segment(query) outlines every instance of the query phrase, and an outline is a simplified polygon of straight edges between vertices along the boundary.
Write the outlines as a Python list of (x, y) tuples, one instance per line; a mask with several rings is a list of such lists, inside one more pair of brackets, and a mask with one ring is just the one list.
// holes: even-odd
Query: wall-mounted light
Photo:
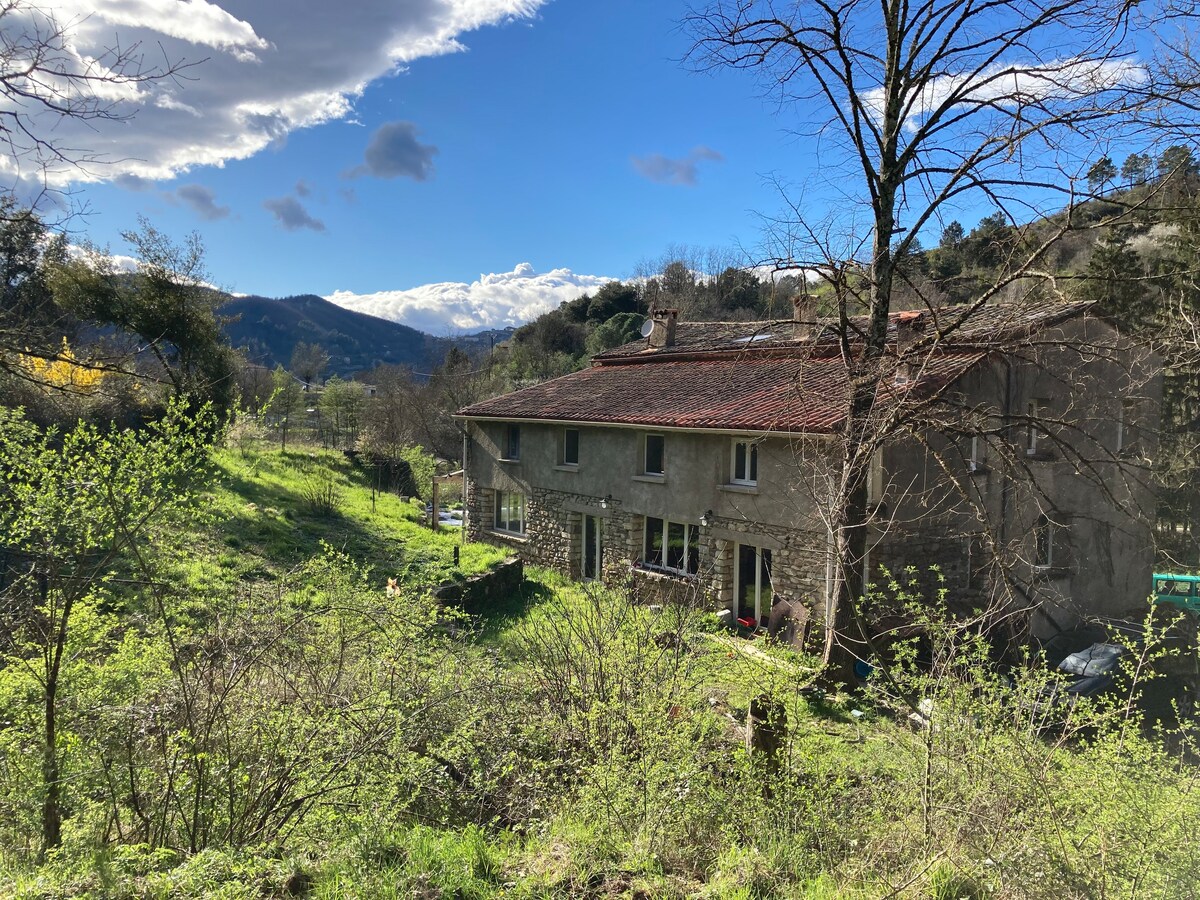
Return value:
[(608, 509), (612, 500), (612, 495), (610, 494), (603, 498), (602, 498), (599, 505), (601, 509)]
[(705, 512), (700, 518), (700, 525), (703, 527), (707, 527), (712, 523), (713, 511), (710, 509)]

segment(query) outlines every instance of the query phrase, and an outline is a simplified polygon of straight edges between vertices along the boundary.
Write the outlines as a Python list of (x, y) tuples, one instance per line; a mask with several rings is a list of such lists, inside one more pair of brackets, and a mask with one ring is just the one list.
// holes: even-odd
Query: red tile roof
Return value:
[[(666, 360), (652, 365), (599, 365), (468, 407), (458, 414), (465, 417), (536, 420), (762, 432), (827, 433), (836, 429), (844, 416), (847, 379), (845, 367), (839, 357), (805, 359), (758, 356), (741, 359)], [(955, 378), (984, 356), (980, 353), (941, 355), (917, 383), (885, 388), (891, 397), (912, 390), (924, 393)]]
[[(663, 350), (648, 350), (644, 340), (598, 355), (590, 368), (469, 406), (457, 414), (465, 418), (514, 419), (755, 432), (829, 433), (838, 429), (844, 417), (848, 385), (847, 370), (834, 342), (824, 334), (815, 338), (794, 336), (792, 323), (698, 323), (679, 326), (677, 345)], [(997, 321), (983, 321), (925, 355), (915, 380), (901, 383), (884, 378), (876, 400), (886, 408), (902, 397), (928, 397), (962, 375), (990, 352), (985, 335), (997, 336)], [(1028, 331), (1085, 312), (1086, 304), (1069, 304), (1020, 318), (1019, 327)], [(757, 333), (773, 335), (765, 340), (744, 340)]]

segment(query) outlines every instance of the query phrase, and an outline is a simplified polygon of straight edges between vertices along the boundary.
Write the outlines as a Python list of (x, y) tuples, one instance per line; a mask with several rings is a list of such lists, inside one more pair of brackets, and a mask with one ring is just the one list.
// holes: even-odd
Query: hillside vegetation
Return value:
[[(890, 588), (893, 601), (914, 603), (928, 622), (922, 663), (902, 648), (892, 677), (855, 698), (815, 691), (812, 661), (793, 651), (720, 633), (711, 614), (689, 603), (658, 609), (633, 604), (623, 591), (580, 586), (535, 568), (521, 591), (476, 619), (432, 601), (429, 587), (486, 568), (501, 557), (495, 548), (462, 544), (460, 570), (451, 564), (457, 533), (434, 534), (419, 524), (420, 506), (378, 492), (341, 455), (306, 447), (284, 453), (254, 441), (223, 450), (170, 487), (171, 507), (78, 592), (83, 567), (50, 582), (47, 601), (5, 611), (9, 640), (0, 663), (0, 896), (45, 897), (998, 897), (1187, 896), (1200, 873), (1191, 842), (1200, 822), (1189, 734), (1146, 724), (1132, 702), (1161, 646), (1150, 639), (1130, 670), (1132, 692), (1048, 713), (1036, 704), (1042, 671), (995, 673), (977, 639), (937, 624), (937, 605)], [(41, 615), (55, 616), (66, 632), (55, 701), (62, 845), (37, 863), (44, 808), (44, 661), (55, 645)], [(106, 520), (104, 499), (71, 488), (114, 439), (92, 434), (78, 460), (71, 443), (46, 445), (40, 484), (45, 503), (62, 502), (99, 528)], [(190, 438), (165, 426), (139, 439), (149, 459), (183, 458)], [(28, 505), (4, 524), (12, 536), (38, 526)], [(912, 724), (906, 698), (923, 698), (930, 728)], [(58, 602), (75, 597), (69, 621)]]

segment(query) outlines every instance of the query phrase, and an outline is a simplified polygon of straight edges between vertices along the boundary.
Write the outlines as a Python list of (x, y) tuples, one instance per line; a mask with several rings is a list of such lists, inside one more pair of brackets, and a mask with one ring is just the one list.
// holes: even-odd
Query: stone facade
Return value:
[[(697, 572), (688, 575), (648, 567), (642, 562), (646, 516), (677, 519), (686, 517), (656, 509), (639, 508), (633, 501), (615, 499), (611, 492), (583, 493), (542, 487), (523, 477), (516, 465), (505, 464), (496, 469), (493, 478), (468, 477), (465, 488), (468, 537), (511, 549), (529, 563), (549, 567), (579, 579), (582, 575), (584, 518), (591, 515), (600, 521), (602, 532), (602, 581), (611, 585), (627, 586), (644, 602), (701, 602), (717, 608), (732, 608), (735, 600), (735, 554), (738, 543), (763, 548), (772, 552), (771, 577), (774, 596), (811, 608), (821, 608), (825, 598), (828, 542), (822, 532), (792, 527), (780, 522), (752, 519), (736, 513), (721, 515), (705, 509), (704, 525), (695, 525), (699, 548)], [(517, 491), (525, 497), (524, 534), (518, 534), (495, 528), (495, 507), (497, 491)], [(468, 440), (468, 473), (480, 463), (489, 468), (494, 459), (471, 457), (480, 452), (480, 440)], [(539, 430), (529, 428), (522, 440), (531, 450)], [(542, 442), (550, 437), (543, 429)]]
[[(1153, 491), (1137, 474), (1138, 461), (1153, 454), (1148, 438), (1129, 454), (1130, 422), (1122, 418), (1133, 409), (1146, 436), (1155, 430), (1159, 385), (1119, 358), (1124, 351), (1108, 326), (1090, 319), (1061, 326), (1049, 348), (1022, 359), (989, 358), (956, 379), (947, 409), (962, 411), (982, 427), (974, 438), (951, 419), (945, 432), (901, 435), (878, 452), (877, 528), (870, 528), (868, 581), (886, 586), (885, 569), (917, 596), (945, 600), (963, 609), (1007, 610), (1014, 597), (1034, 611), (1033, 633), (1061, 631), (1085, 616), (1125, 614), (1148, 594), (1153, 556), (1145, 511), (1153, 508)], [(730, 430), (467, 416), (464, 462), (468, 536), (505, 546), (528, 562), (582, 577), (584, 520), (591, 515), (601, 522), (604, 582), (630, 586), (645, 600), (693, 598), (720, 608), (737, 609), (740, 559), (770, 560), (770, 599), (804, 607), (819, 622), (831, 592), (832, 540), (824, 523), (822, 493), (838, 466), (838, 437), (815, 434), (740, 433)], [(694, 574), (648, 567), (643, 548), (649, 518), (678, 523), (694, 536), (699, 552)], [(497, 528), (496, 497), (503, 492), (525, 498), (521, 534)], [(756, 449), (756, 477), (737, 478), (737, 453), (751, 442)], [(1022, 417), (1031, 406), (1043, 416), (1042, 443), (1036, 449)], [(1041, 560), (1041, 540), (1053, 515), (1054, 560)], [(1073, 346), (1111, 347), (1111, 355), (1084, 358), (1063, 349)], [(513, 453), (513, 428), (519, 429), (519, 452)]]

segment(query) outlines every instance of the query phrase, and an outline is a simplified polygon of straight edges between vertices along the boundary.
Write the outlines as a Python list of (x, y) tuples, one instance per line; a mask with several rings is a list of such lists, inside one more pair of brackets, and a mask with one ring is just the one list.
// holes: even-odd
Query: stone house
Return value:
[[(764, 323), (682, 323), (672, 309), (654, 313), (648, 338), (598, 355), (588, 369), (463, 408), (466, 527), (471, 538), (508, 546), (530, 563), (551, 566), (577, 578), (634, 584), (642, 595), (686, 591), (762, 625), (781, 597), (821, 617), (832, 586), (832, 542), (822, 502), (837, 471), (848, 376), (833, 323), (815, 320), (801, 302), (791, 321)], [(884, 436), (872, 458), (868, 492), (872, 514), (866, 575), (874, 584), (907, 567), (929, 574), (921, 588), (968, 608), (1036, 610), (1026, 624), (1042, 637), (1092, 616), (1119, 614), (1144, 601), (1151, 583), (1153, 494), (1146, 474), (1161, 387), (1153, 359), (1117, 334), (1087, 303), (1017, 309), (1009, 307), (893, 314), (889, 323), (890, 365), (875, 402)]]

